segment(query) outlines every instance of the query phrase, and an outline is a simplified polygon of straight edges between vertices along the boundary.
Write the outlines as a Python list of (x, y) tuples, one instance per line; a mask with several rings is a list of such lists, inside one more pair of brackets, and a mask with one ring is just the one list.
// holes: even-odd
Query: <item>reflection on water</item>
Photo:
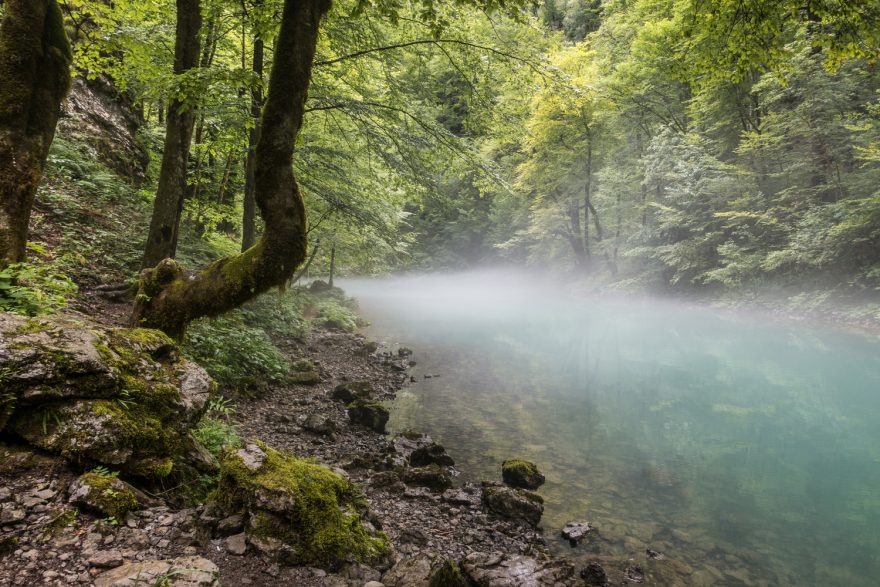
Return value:
[(398, 396), (390, 428), (428, 431), (448, 448), (466, 478), (498, 479), (502, 460), (516, 456), (535, 460), (546, 474), (544, 526), (550, 539), (568, 520), (588, 520), (600, 529), (591, 546), (572, 551), (559, 540), (554, 549), (576, 555), (630, 555), (650, 547), (700, 570), (706, 584), (824, 585), (874, 586), (880, 571), (880, 344), (873, 338), (725, 315), (663, 302), (576, 298), (554, 286), (501, 272), (349, 281), (342, 286), (359, 299), (374, 338), (412, 347), (417, 382)]

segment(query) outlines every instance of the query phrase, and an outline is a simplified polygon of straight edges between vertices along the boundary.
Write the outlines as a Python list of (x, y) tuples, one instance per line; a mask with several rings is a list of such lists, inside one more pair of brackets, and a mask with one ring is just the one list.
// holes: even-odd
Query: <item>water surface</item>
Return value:
[[(554, 549), (569, 556), (630, 555), (650, 547), (700, 570), (717, 585), (876, 586), (880, 570), (880, 344), (875, 338), (650, 300), (575, 297), (556, 284), (503, 271), (371, 280), (348, 280), (341, 285), (359, 300), (373, 338), (413, 348), (416, 382), (398, 396), (392, 410), (391, 430), (415, 429), (429, 433), (449, 449), (465, 479), (498, 479), (502, 460), (518, 456), (537, 462), (547, 476), (543, 525)], [(568, 520), (588, 520), (600, 529), (594, 543), (572, 551), (554, 536)]]

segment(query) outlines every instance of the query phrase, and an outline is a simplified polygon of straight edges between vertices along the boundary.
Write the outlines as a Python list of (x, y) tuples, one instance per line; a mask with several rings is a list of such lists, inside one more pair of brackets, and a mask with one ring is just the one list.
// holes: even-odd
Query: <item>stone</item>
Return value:
[(481, 587), (573, 587), (582, 583), (575, 575), (574, 568), (568, 560), (540, 560), (526, 556), (497, 553), (482, 553), (476, 552), (468, 555), (462, 562), (462, 569), (466, 577)]
[(609, 584), (607, 575), (603, 567), (597, 562), (591, 562), (586, 565), (586, 567), (579, 572), (581, 577), (588, 586), (603, 587), (607, 587)]
[(69, 496), (68, 501), (74, 505), (91, 509), (106, 516), (111, 516), (119, 522), (123, 521), (127, 513), (137, 508), (139, 504), (136, 491), (131, 485), (113, 476), (90, 472), (82, 475), (71, 483), (68, 492)]
[(389, 411), (383, 406), (377, 403), (363, 400), (356, 400), (348, 406), (347, 410), (350, 420), (353, 424), (362, 425), (370, 429), (380, 433), (385, 433), (385, 427), (390, 417)]
[(375, 395), (375, 389), (372, 383), (365, 381), (352, 381), (343, 383), (335, 387), (331, 394), (331, 398), (335, 400), (341, 401), (347, 404), (359, 399), (364, 400), (369, 400)]
[(368, 564), (380, 564), (391, 551), (384, 536), (372, 533), (362, 521), (366, 515), (360, 493), (349, 481), (325, 467), (295, 457), (288, 453), (272, 449), (260, 442), (253, 442), (244, 449), (227, 451), (221, 464), (220, 478), (212, 503), (227, 515), (244, 514), (248, 520), (245, 532), (248, 543), (266, 557), (278, 563), (315, 566), (328, 569), (337, 567), (347, 560)]
[(35, 447), (79, 463), (84, 461), (104, 465), (131, 475), (157, 479), (173, 473), (175, 460), (186, 461), (187, 449), (197, 442), (188, 434), (204, 412), (214, 384), (202, 367), (181, 359), (173, 341), (157, 330), (109, 328), (99, 324), (60, 315), (30, 319), (9, 314), (0, 314), (0, 372), (4, 373), (4, 392), (0, 401), (0, 429), (13, 433)]
[(443, 468), (438, 465), (430, 465), (423, 467), (414, 467), (408, 468), (404, 471), (403, 478), (404, 483), (420, 487), (426, 487), (433, 490), (442, 492), (452, 487), (452, 481), (449, 475)]
[(466, 484), (462, 487), (457, 489), (451, 489), (444, 491), (442, 497), (444, 501), (452, 505), (465, 506), (472, 508), (476, 508), (480, 506), (482, 502), (481, 492), (479, 488), (470, 484)]
[(383, 576), (382, 583), (387, 587), (467, 587), (467, 583), (462, 576), (456, 564), (434, 553), (422, 552), (414, 556), (401, 559)]
[(290, 383), (305, 385), (316, 385), (322, 381), (319, 371), (301, 371), (303, 372), (293, 371), (288, 374), (287, 379)]
[(317, 413), (313, 413), (308, 416), (302, 425), (304, 429), (317, 434), (324, 435), (329, 435), (334, 433), (336, 429), (336, 426), (333, 420), (326, 416)]
[(399, 357), (406, 357), (412, 355), (413, 351), (407, 347), (401, 346), (400, 348), (399, 346), (397, 353)]
[(116, 568), (99, 574), (94, 580), (93, 587), (131, 587), (147, 585), (161, 585), (169, 587), (219, 587), (219, 568), (212, 562), (204, 558), (195, 556), (189, 556), (166, 560), (129, 561)]
[(454, 461), (446, 452), (445, 448), (441, 445), (434, 443), (428, 445), (419, 447), (412, 451), (409, 456), (409, 462), (411, 466), (418, 467), (434, 464), (445, 466), (454, 466)]
[(593, 528), (587, 522), (568, 522), (561, 531), (561, 535), (568, 540), (571, 546), (573, 547), (580, 543)]
[(365, 583), (364, 587), (386, 587), (386, 585), (378, 581), (370, 581), (366, 583)]
[(241, 532), (244, 528), (245, 524), (244, 514), (238, 513), (223, 518), (217, 522), (217, 531), (222, 537)]
[(116, 550), (98, 551), (88, 559), (87, 563), (90, 567), (101, 568), (114, 568), (123, 564), (123, 558), (120, 552)]
[(11, 504), (9, 504), (0, 509), (0, 523), (5, 524), (14, 524), (23, 521), (27, 517), (26, 511)]
[(624, 581), (634, 583), (642, 583), (645, 579), (645, 575), (643, 569), (640, 565), (636, 564), (626, 568), (624, 572)]
[(224, 541), (224, 546), (228, 553), (238, 556), (246, 554), (247, 546), (246, 536), (244, 532), (227, 537)]
[(537, 527), (543, 514), (543, 499), (538, 495), (529, 491), (508, 487), (494, 483), (484, 483), (482, 489), (482, 496), (483, 502), (490, 511), (501, 517), (533, 527)]
[(502, 478), (505, 483), (512, 487), (534, 490), (544, 484), (545, 478), (534, 463), (520, 459), (505, 460), (502, 464)]

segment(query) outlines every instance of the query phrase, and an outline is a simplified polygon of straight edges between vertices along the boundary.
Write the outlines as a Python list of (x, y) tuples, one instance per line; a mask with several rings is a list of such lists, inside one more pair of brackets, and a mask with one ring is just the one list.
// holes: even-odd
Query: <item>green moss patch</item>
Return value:
[[(253, 544), (285, 563), (314, 565), (332, 570), (350, 559), (370, 564), (387, 555), (390, 549), (384, 535), (370, 535), (360, 518), (365, 505), (360, 491), (347, 480), (324, 467), (295, 457), (291, 454), (274, 450), (261, 443), (255, 443), (242, 450), (227, 452), (222, 464), (219, 484), (214, 499), (228, 513), (237, 513), (247, 510), (251, 520), (248, 532)], [(256, 462), (251, 458), (253, 454), (259, 458)]]

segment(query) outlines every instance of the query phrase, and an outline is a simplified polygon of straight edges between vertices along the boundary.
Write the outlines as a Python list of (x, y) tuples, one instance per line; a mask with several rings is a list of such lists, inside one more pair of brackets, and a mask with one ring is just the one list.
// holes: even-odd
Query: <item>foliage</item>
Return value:
[[(53, 313), (65, 307), (69, 297), (77, 291), (77, 286), (63, 273), (63, 269), (57, 261), (47, 257), (44, 262), (27, 262), (10, 264), (0, 270), (0, 311), (8, 311), (31, 316)], [(29, 249), (32, 253), (48, 256), (47, 250), (43, 246), (29, 242)]]
[(213, 455), (217, 458), (221, 458), (225, 446), (238, 448), (244, 443), (238, 434), (233, 422), (235, 408), (230, 402), (222, 397), (215, 397), (209, 403), (206, 412), (193, 431), (194, 437)]

